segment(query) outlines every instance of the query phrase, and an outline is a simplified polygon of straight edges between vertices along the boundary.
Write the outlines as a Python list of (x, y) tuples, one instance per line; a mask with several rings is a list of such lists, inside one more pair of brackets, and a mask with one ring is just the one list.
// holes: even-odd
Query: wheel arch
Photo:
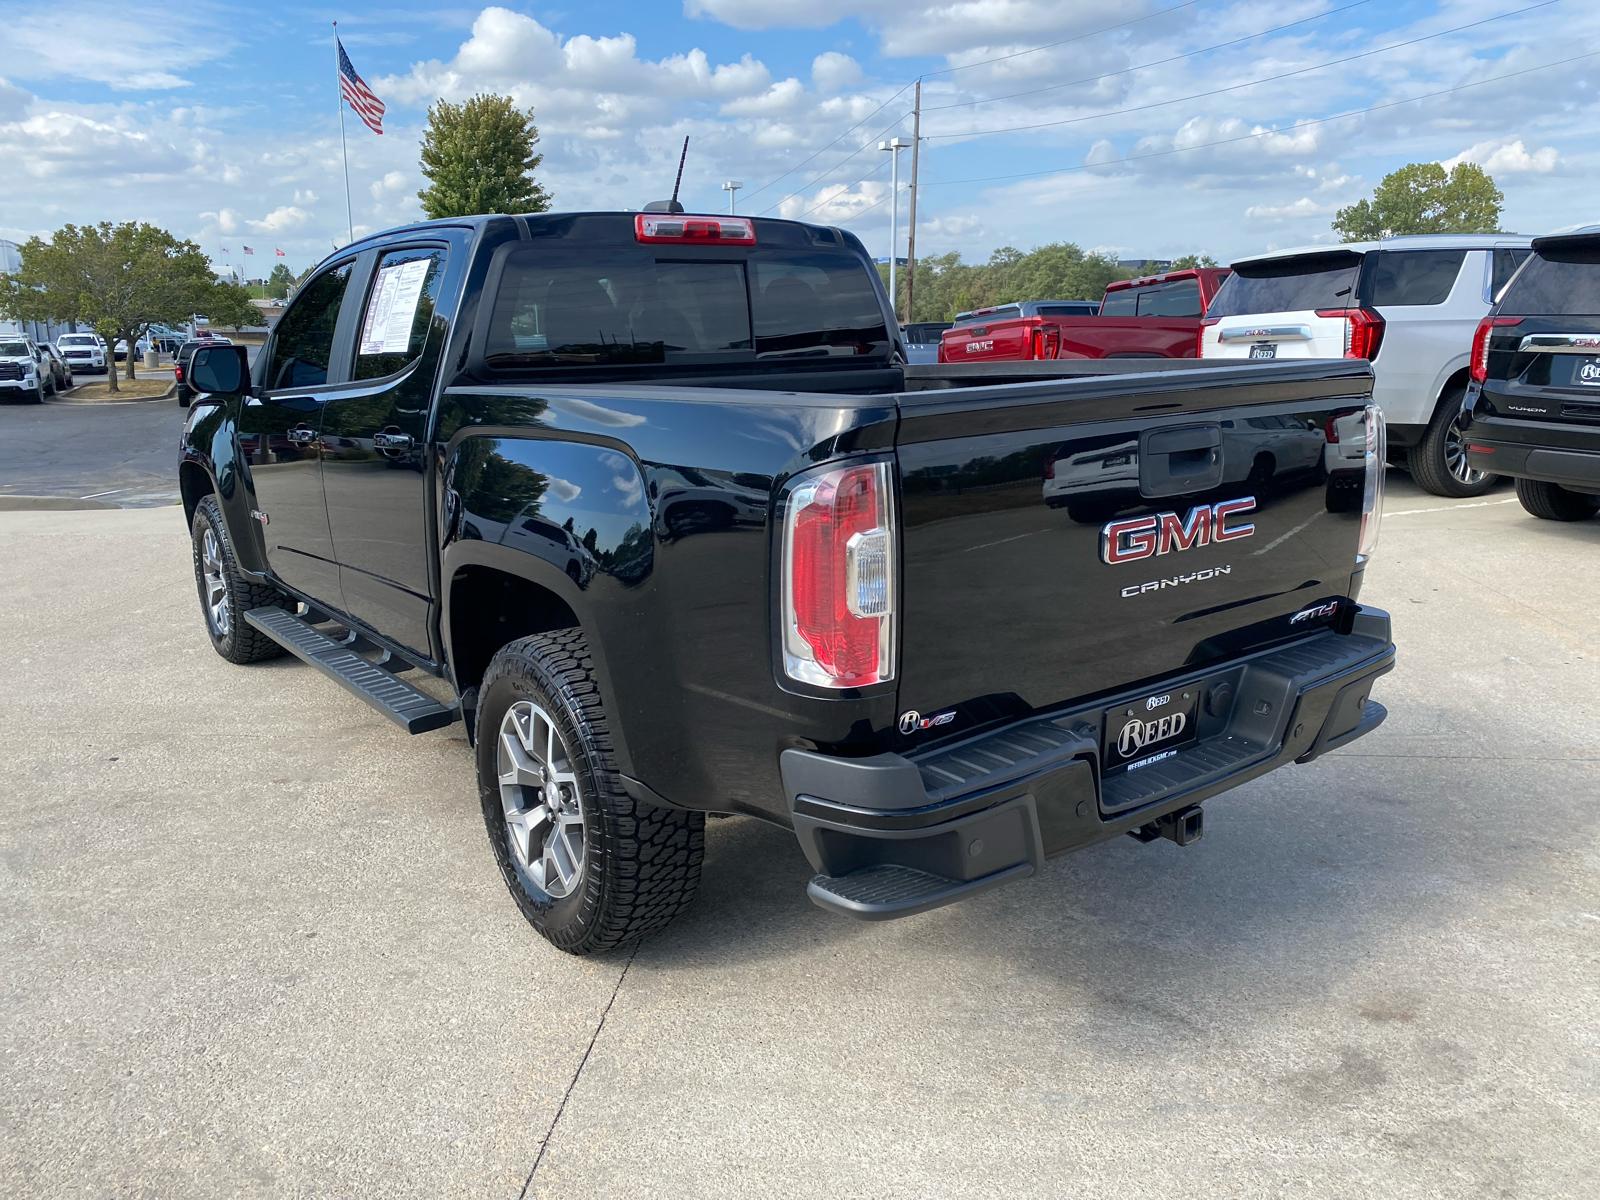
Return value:
[[(451, 676), (459, 693), (480, 684), (490, 661), (501, 647), (519, 638), (566, 628), (586, 628), (576, 608), (553, 578), (542, 578), (541, 563), (511, 552), (504, 561), (484, 561), (492, 556), (472, 554), (448, 554), (442, 574), (445, 581), (442, 631)], [(548, 568), (569, 589), (576, 590), (570, 575)], [(530, 559), (518, 564), (512, 556)]]
[(180, 463), (179, 472), (180, 493), (184, 510), (186, 526), (192, 526), (196, 509), (201, 499), (206, 495), (216, 493), (217, 489), (210, 473), (198, 462), (191, 459), (186, 459)]

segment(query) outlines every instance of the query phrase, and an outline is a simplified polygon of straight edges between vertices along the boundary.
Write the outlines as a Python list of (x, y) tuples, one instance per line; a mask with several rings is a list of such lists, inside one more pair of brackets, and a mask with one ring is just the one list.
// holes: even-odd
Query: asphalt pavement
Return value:
[(1505, 489), (1473, 502), (1440, 501), (1393, 472), (1383, 539), (1362, 599), (1392, 610), (1400, 665), (1374, 689), (1391, 716), (1376, 733), (1313, 764), (1284, 769), (1207, 803), (1206, 838), (1189, 849), (1122, 839), (1050, 861), (1039, 876), (953, 907), (885, 925), (858, 925), (815, 909), (803, 895), (809, 870), (789, 832), (744, 818), (711, 821), (700, 897), (673, 928), (633, 950), (586, 961), (553, 952), (518, 916), (491, 859), (460, 726), (411, 739), (295, 659), (234, 668), (205, 640), (179, 511), (0, 512), (0, 678), (9, 702), (0, 768), (0, 919), (3, 997), (0, 1193), (7, 1196), (482, 1196), (1593, 1197), (1600, 1174), (1600, 636), (1600, 520), (1567, 526), (1528, 518)]

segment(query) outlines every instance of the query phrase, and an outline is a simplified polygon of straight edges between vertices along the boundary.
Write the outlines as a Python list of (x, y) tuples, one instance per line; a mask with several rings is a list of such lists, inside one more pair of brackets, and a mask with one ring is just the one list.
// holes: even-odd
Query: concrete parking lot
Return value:
[(635, 951), (582, 961), (553, 952), (517, 915), (490, 858), (461, 727), (410, 738), (293, 658), (241, 669), (214, 656), (202, 631), (180, 510), (0, 512), (0, 602), (7, 729), (0, 757), (5, 1073), (0, 1189), (6, 1196), (1183, 1196), (1588, 1197), (1600, 1178), (1600, 521), (1563, 526), (1528, 518), (1506, 488), (1472, 503), (1438, 500), (1391, 472), (1388, 520), (1363, 599), (1393, 611), (1401, 665), (1374, 690), (1391, 715), (1379, 732), (1312, 765), (1288, 768), (1208, 803), (1206, 839), (1192, 849), (1122, 840), (1049, 862), (1043, 875), (961, 905), (888, 925), (856, 925), (816, 910), (803, 895), (809, 870), (790, 833), (745, 818), (711, 821), (703, 889), (685, 918)]

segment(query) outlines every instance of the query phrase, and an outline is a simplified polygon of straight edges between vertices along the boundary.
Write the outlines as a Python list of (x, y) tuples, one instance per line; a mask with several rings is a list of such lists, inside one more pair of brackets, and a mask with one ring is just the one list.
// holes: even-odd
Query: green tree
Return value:
[(266, 282), (266, 297), (274, 299), (285, 299), (295, 284), (296, 279), (292, 271), (284, 263), (278, 263), (274, 267)]
[(1409, 164), (1385, 176), (1370, 201), (1364, 199), (1335, 213), (1333, 228), (1344, 242), (1363, 241), (1398, 235), (1444, 233), (1494, 233), (1498, 228), (1504, 197), (1490, 175), (1475, 163), (1458, 163), (1448, 174), (1439, 162)]
[(1202, 268), (1214, 268), (1218, 266), (1217, 262), (1211, 255), (1187, 255), (1174, 260), (1169, 270), (1173, 271)]
[[(153, 323), (180, 324), (198, 313), (219, 324), (251, 324), (258, 316), (242, 287), (216, 280), (209, 261), (196, 245), (149, 224), (104, 222), (94, 226), (65, 225), (47, 242), (35, 236), (21, 247), (19, 272), (0, 277), (0, 313), (21, 321), (74, 321), (90, 327), (113, 348), (120, 339), (127, 343), (126, 378), (136, 378), (136, 341)], [(115, 365), (107, 371), (109, 391), (118, 391)]]
[(539, 139), (531, 107), (526, 113), (516, 108), (510, 97), (483, 93), (458, 106), (441, 99), (429, 108), (429, 121), (421, 151), (421, 170), (431, 185), (417, 194), (428, 219), (492, 213), (527, 213), (547, 211), (552, 196), (531, 177), (543, 159), (532, 151)]

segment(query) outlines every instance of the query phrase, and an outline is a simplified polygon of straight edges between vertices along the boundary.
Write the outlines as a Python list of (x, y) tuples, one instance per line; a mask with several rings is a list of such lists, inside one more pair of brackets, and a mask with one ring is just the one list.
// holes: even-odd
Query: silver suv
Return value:
[(1428, 235), (1279, 251), (1233, 262), (1233, 273), (1209, 306), (1198, 349), (1203, 358), (1368, 358), (1375, 372), (1373, 398), (1385, 414), (1392, 461), (1407, 466), (1419, 485), (1433, 494), (1454, 497), (1478, 496), (1493, 486), (1497, 478), (1469, 466), (1460, 437), (1460, 404), (1467, 385), (1473, 333), (1500, 290), (1531, 251), (1531, 238), (1514, 235)]

